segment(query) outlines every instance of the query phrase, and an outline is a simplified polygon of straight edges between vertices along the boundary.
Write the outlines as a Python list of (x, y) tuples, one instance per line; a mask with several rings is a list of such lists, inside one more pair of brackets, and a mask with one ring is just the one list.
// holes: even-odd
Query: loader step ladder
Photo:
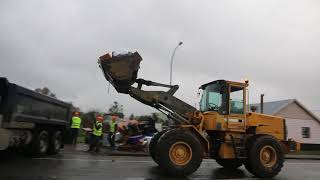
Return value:
[[(230, 134), (231, 141), (233, 148), (236, 159), (246, 159), (247, 157), (246, 147), (245, 146), (244, 139), (240, 138), (235, 138), (231, 135)], [(237, 143), (236, 141), (237, 139)]]

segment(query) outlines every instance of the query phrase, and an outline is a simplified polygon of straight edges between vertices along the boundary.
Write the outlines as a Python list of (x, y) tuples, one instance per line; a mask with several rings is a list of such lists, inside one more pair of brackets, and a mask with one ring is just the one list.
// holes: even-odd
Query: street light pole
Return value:
[(179, 43), (175, 48), (173, 52), (171, 57), (170, 72), (170, 85), (172, 85), (172, 71), (173, 61), (175, 53), (179, 46), (180, 46), (184, 43), (183, 42), (179, 42)]

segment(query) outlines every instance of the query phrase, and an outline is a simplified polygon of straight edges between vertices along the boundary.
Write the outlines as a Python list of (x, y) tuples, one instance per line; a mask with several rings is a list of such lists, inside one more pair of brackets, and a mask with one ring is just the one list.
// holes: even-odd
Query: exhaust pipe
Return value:
[(264, 94), (261, 94), (260, 99), (260, 113), (263, 113), (264, 111), (263, 107), (264, 109)]

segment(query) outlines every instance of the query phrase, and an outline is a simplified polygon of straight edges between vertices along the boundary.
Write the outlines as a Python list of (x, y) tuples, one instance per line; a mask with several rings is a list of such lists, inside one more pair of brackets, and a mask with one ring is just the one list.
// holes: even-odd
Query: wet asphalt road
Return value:
[[(80, 151), (76, 151), (72, 152), (64, 152), (58, 155), (41, 158), (33, 158), (27, 157), (17, 154), (0, 153), (0, 180), (9, 180), (24, 179), (22, 180), (35, 179), (39, 180), (46, 179), (57, 179), (80, 180), (84, 179), (95, 180), (106, 179), (115, 180), (160, 180), (164, 179), (169, 180), (178, 178), (171, 178), (166, 176), (149, 157), (104, 156), (93, 153), (88, 153)], [(284, 167), (279, 175), (274, 178), (278, 180), (291, 179), (301, 180), (302, 179), (306, 180), (309, 179), (316, 180), (320, 179), (320, 161), (306, 160), (287, 160)], [(219, 179), (256, 179), (242, 167), (239, 170), (231, 171), (222, 168), (212, 160), (204, 160), (200, 168), (193, 174), (191, 176), (179, 179)]]

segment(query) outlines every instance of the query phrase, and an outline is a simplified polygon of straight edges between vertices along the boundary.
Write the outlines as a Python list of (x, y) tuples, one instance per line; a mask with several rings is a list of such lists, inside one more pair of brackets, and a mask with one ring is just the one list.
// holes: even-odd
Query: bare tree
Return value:
[(42, 94), (49, 96), (53, 98), (57, 98), (56, 95), (57, 94), (52, 93), (50, 89), (48, 87), (45, 87), (41, 88), (36, 88), (35, 91)]
[(124, 116), (123, 109), (123, 105), (120, 104), (116, 101), (114, 101), (113, 104), (112, 103), (108, 111), (109, 114), (116, 115), (120, 117), (121, 118), (125, 117)]

